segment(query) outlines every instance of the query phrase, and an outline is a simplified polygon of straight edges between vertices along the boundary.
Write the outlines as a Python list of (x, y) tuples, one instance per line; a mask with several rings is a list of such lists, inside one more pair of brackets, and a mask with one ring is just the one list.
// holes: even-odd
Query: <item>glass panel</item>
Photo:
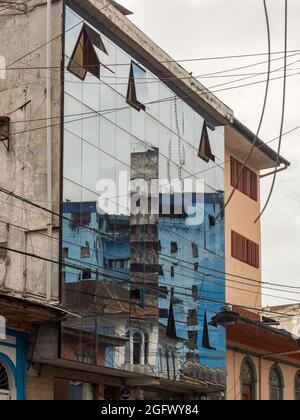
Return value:
[(83, 25), (82, 23), (82, 19), (74, 13), (69, 9), (67, 7), (66, 16), (66, 24), (65, 45), (65, 54), (70, 58), (74, 50), (75, 45), (77, 41)]
[(116, 132), (116, 155), (115, 153), (116, 158), (122, 162), (130, 168), (131, 160), (130, 152), (131, 144), (131, 138), (130, 134), (123, 130), (117, 127)]
[(131, 115), (133, 111), (131, 107), (132, 106), (127, 105), (124, 97), (120, 95), (116, 95), (116, 124), (117, 126), (122, 128), (130, 133), (131, 129)]
[[(224, 271), (224, 220), (215, 221), (224, 199), (224, 172), (222, 168), (215, 169), (197, 156), (204, 119), (180, 99), (174, 100), (175, 94), (146, 69), (133, 64), (137, 98), (139, 102), (163, 101), (146, 106), (146, 111), (138, 111), (126, 104), (130, 64), (136, 60), (105, 36), (100, 34), (109, 56), (101, 56), (100, 83), (89, 72), (84, 82), (65, 72), (65, 113), (64, 166), (63, 241), (65, 259), (78, 266), (74, 268), (63, 270), (63, 306), (73, 312), (80, 314), (81, 318), (70, 318), (62, 324), (62, 357), (84, 363), (108, 367), (146, 375), (157, 375), (172, 380), (198, 379), (205, 382), (225, 385), (226, 349), (225, 329), (211, 327), (210, 322), (225, 304), (225, 279), (221, 276), (216, 283), (211, 276), (212, 270)], [(192, 179), (195, 171), (200, 172), (198, 179), (205, 179), (205, 187), (197, 195), (195, 184), (188, 185), (186, 196), (170, 194), (168, 179)], [(221, 160), (224, 152), (224, 132), (219, 128), (210, 134), (212, 152)], [(156, 204), (150, 191), (152, 181), (163, 181), (167, 190), (156, 191)], [(139, 197), (132, 197), (126, 185), (130, 179), (133, 183), (142, 185)], [(165, 212), (147, 212), (148, 203), (153, 210), (163, 204)], [(115, 63), (124, 65), (105, 68), (105, 64)], [(245, 383), (244, 395), (249, 395), (249, 389)], [(93, 115), (93, 109), (104, 115)], [(66, 53), (71, 53), (69, 42)]]
[(100, 134), (99, 119), (100, 119), (99, 115), (89, 108), (88, 108), (84, 106), (83, 108), (82, 121), (82, 138), (86, 141), (99, 148), (100, 146)]
[(82, 124), (81, 120), (82, 118), (82, 111), (83, 107), (82, 103), (81, 103), (74, 98), (67, 94), (65, 94), (64, 103), (64, 111), (65, 115), (64, 122), (66, 128), (77, 136), (81, 138), (82, 134), (81, 130)]
[(125, 98), (127, 94), (128, 83), (131, 63), (131, 58), (124, 52), (119, 49), (121, 48), (117, 48), (116, 63), (118, 64), (116, 67), (116, 82), (115, 89)]
[(155, 147), (158, 147), (159, 145), (159, 126), (154, 118), (149, 115), (146, 115), (146, 142), (149, 143)]
[(99, 151), (99, 150), (84, 141), (83, 140), (82, 155), (82, 159), (84, 163), (82, 167), (82, 184), (85, 188), (96, 192), (96, 187), (100, 177)]
[(69, 202), (81, 202), (82, 192), (82, 188), (78, 185), (66, 179), (64, 179), (63, 184), (64, 197), (64, 201)]
[(171, 128), (172, 120), (172, 101), (175, 95), (166, 87), (161, 83), (159, 85), (159, 118), (160, 122), (166, 126), (167, 128)]
[(70, 180), (76, 183), (81, 184), (81, 175), (82, 153), (82, 140), (71, 133), (65, 129), (64, 136), (64, 175)]
[(146, 71), (139, 66), (134, 63), (132, 63), (135, 86), (137, 99), (141, 104), (145, 104), (149, 101), (148, 88), (147, 78)]
[(195, 114), (194, 112), (187, 104), (183, 103), (183, 136), (193, 147), (194, 145), (194, 118)]
[[(82, 100), (83, 91), (82, 84), (78, 78), (72, 73), (67, 70), (65, 72), (65, 92), (69, 94), (76, 99), (81, 102)], [(65, 62), (65, 66), (67, 67), (69, 62), (69, 58), (66, 58)]]
[(117, 63), (116, 46), (105, 37), (103, 35), (103, 42), (107, 51), (107, 55), (102, 53), (100, 56), (100, 61), (102, 65), (100, 69), (100, 76), (102, 81), (106, 84), (113, 89), (116, 89), (116, 78), (117, 66), (114, 65)]
[(160, 82), (159, 81), (152, 73), (148, 72), (147, 71), (148, 91), (148, 102), (150, 102), (146, 105), (147, 109), (147, 112), (155, 118), (158, 119), (159, 115), (159, 102), (158, 104), (159, 96), (159, 86)]
[(106, 152), (108, 156), (109, 155), (114, 156), (116, 151), (116, 126), (108, 120), (105, 115), (105, 117), (100, 117), (100, 147), (101, 151)]
[(89, 73), (88, 72), (83, 83), (83, 103), (90, 108), (95, 111), (98, 112), (100, 111), (100, 88), (101, 82), (95, 77)]
[(100, 108), (101, 112), (105, 117), (113, 122), (115, 122), (116, 116), (116, 95), (117, 95), (112, 88), (105, 84), (101, 84), (100, 87)]

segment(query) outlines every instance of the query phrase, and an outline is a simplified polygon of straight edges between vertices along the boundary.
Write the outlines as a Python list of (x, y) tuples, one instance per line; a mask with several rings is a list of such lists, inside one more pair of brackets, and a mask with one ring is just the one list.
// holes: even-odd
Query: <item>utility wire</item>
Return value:
[[(196, 281), (196, 280), (216, 285), (223, 286), (224, 284), (224, 277), (219, 277), (210, 275), (206, 273), (198, 272), (200, 271), (195, 272), (188, 268), (182, 266), (182, 270), (185, 270), (193, 273), (195, 275), (193, 277), (185, 275), (184, 274), (185, 278), (189, 278)], [(9, 223), (10, 226), (26, 231), (27, 233), (31, 233), (35, 235), (39, 235), (54, 240), (59, 241), (59, 238), (51, 237), (48, 235), (38, 232), (30, 230), (18, 225)], [(97, 269), (99, 266), (95, 264), (84, 262), (80, 260), (71, 258), (66, 258), (73, 261), (77, 261), (83, 264), (83, 270), (91, 266)], [(292, 292), (289, 290), (285, 290), (266, 287), (264, 288), (270, 290), (280, 292), (296, 294), (300, 294), (300, 290), (297, 292)], [(262, 293), (263, 296), (269, 297), (273, 297), (294, 302), (296, 301), (291, 299), (281, 297), (276, 295), (271, 295)], [(238, 288), (237, 287), (227, 286), (232, 289), (256, 294), (257, 292), (250, 290)], [(126, 273), (116, 270), (109, 269), (102, 267), (105, 272), (112, 272), (114, 274), (118, 273), (122, 275)], [(246, 283), (226, 278), (226, 281), (241, 284), (246, 286)], [(62, 242), (72, 245), (80, 247), (82, 245), (71, 242), (65, 240)], [(222, 283), (218, 283), (215, 281), (209, 281), (206, 277), (210, 277), (216, 280), (222, 280)], [(170, 256), (168, 260), (166, 259), (164, 260), (160, 255), (160, 258), (169, 263), (173, 262), (169, 260), (174, 260), (174, 257)], [(34, 255), (34, 248), (39, 250), (46, 251), (45, 250), (32, 245), (32, 252)], [(203, 279), (197, 279), (197, 272), (205, 277)], [(117, 257), (117, 255), (108, 253), (107, 255)], [(211, 291), (210, 294), (219, 294), (215, 291)], [(168, 272), (171, 273), (171, 271), (164, 268), (164, 272)], [(7, 222), (0, 220), (0, 223), (7, 224)], [(123, 283), (128, 281), (120, 278)], [(168, 283), (167, 285), (171, 287), (174, 284)], [(256, 285), (252, 285), (248, 283), (251, 287), (257, 287)], [(143, 276), (138, 279), (144, 280)], [(75, 276), (75, 273), (69, 273), (71, 274)], [(188, 288), (183, 288), (184, 290), (188, 290)], [(261, 282), (260, 285), (266, 284)], [(93, 252), (97, 250), (93, 248)], [(188, 295), (184, 295), (192, 297), (192, 295)], [(185, 239), (190, 242), (187, 238), (183, 238)], [(105, 273), (101, 273), (104, 275), (105, 277)]]
[[(33, 254), (7, 247), (0, 244), (0, 249), (27, 256), (33, 258), (56, 264), (60, 266), (76, 269), (81, 271), (85, 270), (82, 267), (67, 263), (63, 263), (63, 262), (50, 259)], [(200, 299), (208, 302), (229, 305), (224, 301), (220, 300), (210, 299), (206, 297), (201, 297)], [(246, 306), (238, 305), (234, 305), (238, 307), (255, 311), (262, 313), (266, 312), (263, 308), (255, 308)], [(117, 300), (124, 303), (131, 303), (131, 301), (120, 299), (114, 299), (107, 296), (101, 295), (96, 295), (96, 297), (99, 297), (114, 301)], [(91, 293), (79, 291), (76, 293), (89, 295), (95, 297), (95, 295)], [(145, 305), (145, 307), (158, 309), (158, 306), (149, 305)], [(272, 310), (272, 312), (268, 310), (267, 312), (275, 314), (281, 314)], [(98, 270), (94, 273), (99, 275)], [(112, 277), (111, 275), (106, 277)]]
[[(218, 90), (210, 92), (207, 88), (202, 91), (194, 92), (179, 99), (189, 98), (193, 96), (201, 94), (205, 91), (213, 93), (229, 90), (237, 89), (242, 87), (246, 87), (259, 84), (267, 82), (264, 80), (255, 82), (223, 89)], [(61, 125), (60, 121), (59, 123), (52, 124), (21, 131), (11, 133), (12, 136), (45, 129), (49, 127), (56, 127)], [(131, 105), (118, 108), (110, 109), (105, 110), (100, 113), (96, 111), (91, 111), (91, 113), (96, 114), (100, 116), (105, 115), (111, 113), (122, 111), (127, 109), (131, 109)], [(152, 105), (156, 104), (169, 102), (174, 101), (175, 96), (171, 97), (146, 103), (145, 105)], [(93, 115), (85, 118), (80, 118), (65, 122), (67, 123), (76, 122), (92, 118), (96, 115)], [(284, 77), (277, 77), (275, 78), (271, 78), (270, 81), (278, 80)], [(298, 76), (300, 72), (292, 75), (287, 75), (287, 77)]]
[(257, 219), (255, 221), (256, 224), (260, 219), (266, 210), (269, 204), (274, 190), (278, 172), (278, 169), (280, 165), (280, 155), (282, 143), (282, 139), (285, 119), (286, 101), (287, 76), (287, 58), (288, 36), (288, 0), (285, 0), (285, 46), (284, 61), (285, 69), (284, 71), (283, 90), (282, 109), (281, 122), (279, 140), (277, 155), (276, 162), (276, 166), (275, 171), (273, 177), (271, 188), (265, 204)]
[[(42, 44), (36, 48), (28, 52), (11, 63), (7, 66), (8, 69), (12, 66), (19, 62), (25, 58), (33, 54), (39, 50), (43, 48), (54, 41), (55, 41), (65, 34), (66, 33), (72, 30), (76, 27), (85, 22), (82, 20), (75, 25), (70, 28), (63, 33), (61, 33), (53, 38), (47, 42)], [(99, 12), (103, 11), (105, 9), (111, 5), (112, 5), (115, 0), (109, 0), (107, 4), (100, 9)]]
[[(270, 79), (271, 67), (271, 38), (270, 25), (268, 11), (267, 7), (266, 0), (263, 0), (264, 9), (266, 21), (267, 30), (268, 48), (268, 73), (263, 104), (261, 115), (257, 131), (251, 147), (249, 152), (247, 156), (240, 169), (237, 180), (231, 193), (228, 199), (216, 218), (217, 219), (223, 214), (227, 207), (230, 203), (235, 193), (239, 186), (246, 167), (256, 147), (264, 118), (265, 114), (268, 96), (269, 90)], [(284, 67), (286, 76), (286, 59)]]
[[(53, 215), (58, 217), (59, 219), (66, 220), (74, 224), (73, 220), (67, 217), (61, 215), (29, 200), (16, 194), (5, 189), (0, 186), (0, 192), (10, 196), (16, 199), (24, 202), (46, 212), (51, 212)], [(259, 280), (226, 272), (208, 267), (202, 265), (202, 268), (209, 271), (218, 273), (223, 275), (224, 274), (232, 277), (250, 281), (259, 284), (273, 285), (285, 287), (290, 287), (294, 289), (300, 289), (293, 286), (289, 286), (281, 284), (266, 282), (263, 283)], [(84, 225), (76, 221), (76, 226), (84, 228), (89, 230), (99, 235), (100, 234), (105, 238), (109, 238), (109, 235), (105, 235), (98, 230), (89, 226)], [(186, 262), (188, 265), (192, 263), (189, 261), (181, 260), (173, 257), (174, 259), (182, 262)], [(169, 258), (171, 257), (166, 254), (161, 254)]]

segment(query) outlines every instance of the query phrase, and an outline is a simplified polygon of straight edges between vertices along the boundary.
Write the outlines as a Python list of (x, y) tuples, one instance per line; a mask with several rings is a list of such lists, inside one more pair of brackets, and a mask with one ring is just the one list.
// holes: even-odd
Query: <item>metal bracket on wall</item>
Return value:
[(7, 150), (8, 152), (10, 148), (10, 118), (8, 117), (0, 117), (0, 142), (3, 143)]

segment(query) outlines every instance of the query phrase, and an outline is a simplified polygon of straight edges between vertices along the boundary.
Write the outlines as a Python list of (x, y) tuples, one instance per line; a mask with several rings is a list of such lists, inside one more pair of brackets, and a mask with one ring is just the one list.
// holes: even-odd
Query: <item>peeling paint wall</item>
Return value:
[[(9, 10), (0, 14), (0, 56), (4, 56), (7, 64), (6, 79), (0, 81), (0, 116), (9, 116), (11, 134), (9, 151), (0, 143), (0, 157), (1, 165), (0, 186), (14, 193), (45, 207), (47, 206), (46, 139), (46, 123), (56, 125), (52, 127), (53, 138), (53, 203), (55, 212), (59, 210), (60, 126), (60, 74), (61, 36), (52, 42), (53, 52), (52, 92), (53, 96), (53, 121), (46, 122), (46, 47), (38, 48), (46, 42), (46, 2), (32, 1), (26, 13)], [(0, 242), (7, 242), (8, 247), (46, 257), (47, 238), (27, 231), (37, 231), (42, 234), (46, 234), (47, 213), (1, 192), (0, 196), (1, 208), (1, 220), (8, 222), (8, 226), (0, 222)], [(39, 298), (45, 296), (46, 286), (46, 270), (44, 262), (8, 251), (7, 259), (0, 261), (0, 287), (6, 291), (12, 291), (22, 294), (33, 294)], [(53, 2), (53, 38), (62, 32), (62, 2)], [(58, 297), (58, 274), (57, 267), (53, 269), (53, 300)], [(53, 259), (58, 257), (58, 241), (53, 240)], [(36, 52), (24, 56), (38, 47)]]

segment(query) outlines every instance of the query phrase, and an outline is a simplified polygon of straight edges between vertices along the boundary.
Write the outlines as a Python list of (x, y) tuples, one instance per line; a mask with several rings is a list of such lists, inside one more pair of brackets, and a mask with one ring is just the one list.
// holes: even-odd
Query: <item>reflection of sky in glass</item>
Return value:
[(135, 82), (136, 89), (137, 99), (140, 103), (144, 104), (148, 102), (148, 88), (146, 72), (139, 66), (134, 63), (132, 64), (133, 68), (133, 71)]
[[(101, 66), (100, 80), (88, 73), (84, 83), (66, 70), (65, 75), (65, 96), (63, 211), (65, 217), (76, 221), (63, 220), (63, 247), (68, 249), (66, 261), (85, 269), (69, 268), (64, 271), (63, 298), (71, 308), (84, 313), (85, 317), (80, 321), (72, 321), (63, 325), (62, 356), (78, 360), (84, 352), (95, 363), (102, 366), (133, 370), (133, 346), (124, 339), (127, 333), (141, 332), (149, 335), (149, 365), (143, 368), (147, 374), (167, 376), (167, 364), (166, 352), (170, 354), (169, 369), (174, 355), (176, 373), (180, 379), (179, 369), (183, 369), (191, 359), (213, 368), (225, 369), (225, 333), (223, 329), (209, 326), (210, 344), (217, 350), (209, 350), (202, 347), (203, 324), (206, 311), (209, 321), (224, 305), (225, 294), (224, 279), (212, 277), (213, 270), (224, 271), (224, 221), (212, 222), (222, 206), (224, 186), (224, 170), (211, 162), (207, 164), (197, 156), (204, 119), (179, 97), (175, 114), (174, 101), (156, 101), (174, 97), (174, 93), (150, 72), (135, 64), (136, 60), (101, 33), (101, 38), (108, 52), (108, 62), (123, 64), (113, 68), (114, 74)], [(122, 180), (132, 178), (132, 162), (136, 154), (140, 154), (141, 160), (133, 179), (146, 179), (149, 168), (153, 171), (152, 177), (168, 181), (168, 174), (177, 179), (181, 168), (182, 176), (205, 181), (201, 189), (202, 199), (196, 217), (129, 217), (130, 194), (120, 199)], [(142, 323), (130, 317), (130, 286), (134, 278), (141, 286), (141, 300), (147, 313), (142, 316)], [(131, 62), (132, 62), (138, 102), (154, 101), (158, 103), (146, 105), (146, 111), (139, 112), (126, 105), (126, 95)], [(98, 196), (97, 189), (98, 181), (108, 179), (114, 182), (116, 189), (109, 189), (106, 212), (97, 213)], [(209, 130), (212, 152), (220, 163), (224, 158), (224, 130), (218, 127), (215, 131)], [(166, 338), (167, 318), (153, 314), (153, 307), (161, 309), (161, 315), (168, 313), (172, 293), (175, 320), (178, 340)], [(80, 31), (79, 27), (66, 33), (66, 56), (71, 55)], [(189, 331), (198, 331), (197, 348), (191, 350), (181, 339), (187, 340)], [(67, 30), (82, 20), (67, 8)], [(197, 326), (187, 326), (187, 317), (191, 309), (197, 310)], [(190, 290), (196, 285), (200, 298), (195, 301)], [(95, 335), (89, 336), (98, 330), (100, 346), (95, 351)], [(178, 250), (176, 254), (171, 252), (170, 242), (177, 242)], [(134, 275), (129, 267), (134, 261), (139, 270)], [(161, 265), (160, 273), (152, 274), (147, 271), (155, 269), (155, 265)], [(158, 243), (155, 252), (147, 247), (151, 241)], [(198, 246), (199, 257), (194, 258), (192, 244)], [(155, 293), (146, 286), (150, 281), (156, 283)], [(86, 249), (88, 243), (89, 256), (82, 257), (82, 248)], [(151, 161), (148, 154), (156, 150), (157, 156)], [(165, 288), (166, 294), (159, 295), (156, 288)], [(146, 231), (136, 232), (135, 225), (141, 226)], [(186, 155), (182, 166), (182, 153)], [(187, 203), (187, 211), (192, 207)]]

